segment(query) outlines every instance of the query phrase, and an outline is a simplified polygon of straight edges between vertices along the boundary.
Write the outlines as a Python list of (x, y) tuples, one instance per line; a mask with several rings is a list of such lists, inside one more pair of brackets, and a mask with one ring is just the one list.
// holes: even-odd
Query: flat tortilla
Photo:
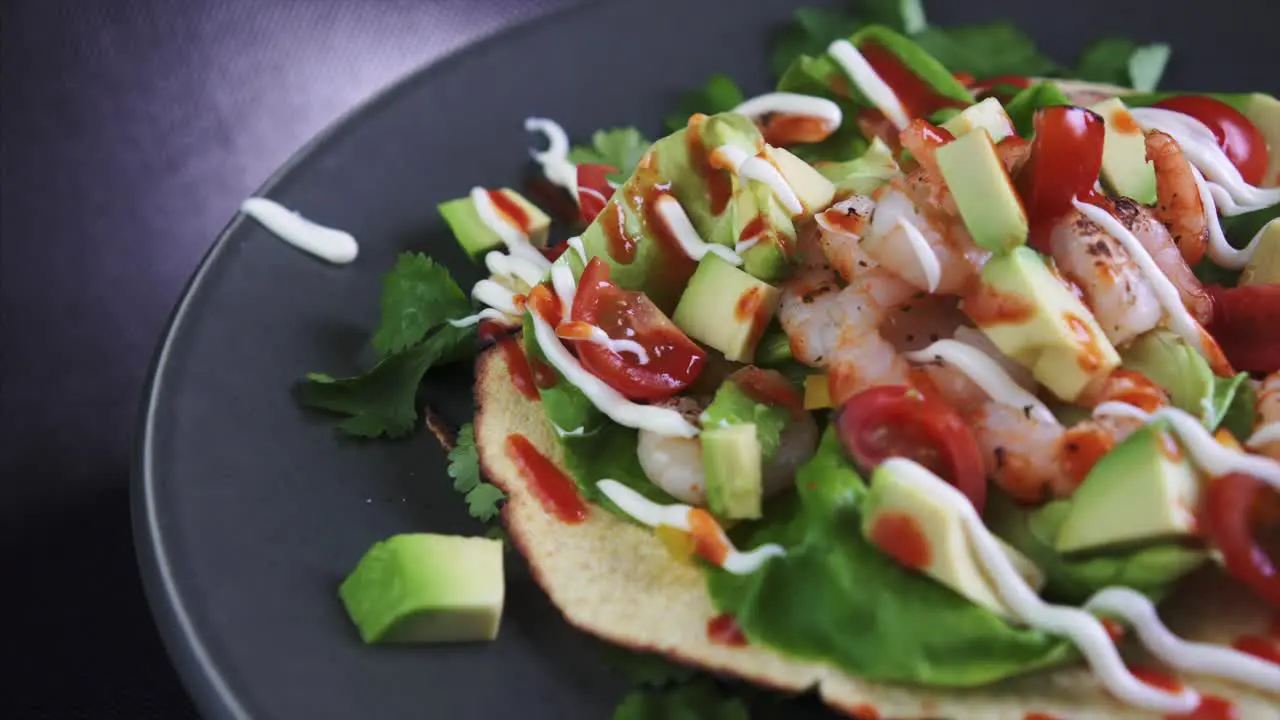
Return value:
[[(480, 357), (477, 367), (475, 434), (483, 473), (509, 495), (501, 516), (513, 542), (526, 559), (534, 577), (571, 625), (620, 646), (661, 654), (673, 660), (782, 691), (799, 692), (814, 690), (832, 707), (850, 714), (872, 708), (883, 718), (947, 717), (1022, 720), (1031, 711), (1067, 718), (1123, 718), (1147, 716), (1108, 697), (1084, 667), (1044, 672), (978, 689), (958, 690), (907, 686), (861, 680), (827, 665), (786, 657), (756, 643), (737, 648), (708, 641), (706, 623), (717, 614), (708, 595), (702, 569), (675, 561), (652, 532), (593, 505), (585, 523), (568, 525), (547, 513), (505, 452), (506, 437), (515, 432), (526, 436), (544, 455), (561, 465), (562, 451), (539, 404), (514, 391), (504, 355), (491, 349)], [(1266, 607), (1211, 571), (1192, 579), (1174, 600), (1163, 606), (1162, 615), (1181, 637), (1227, 645), (1240, 635), (1266, 633), (1271, 616)], [(1275, 717), (1280, 695), (1267, 696), (1215, 680), (1194, 678), (1194, 688), (1232, 701), (1242, 719)]]

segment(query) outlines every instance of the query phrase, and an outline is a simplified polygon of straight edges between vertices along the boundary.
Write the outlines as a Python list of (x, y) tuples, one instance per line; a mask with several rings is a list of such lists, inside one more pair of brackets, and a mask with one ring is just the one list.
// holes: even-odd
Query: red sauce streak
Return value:
[(1239, 716), (1237, 708), (1229, 701), (1224, 698), (1214, 695), (1202, 695), (1200, 702), (1194, 710), (1187, 714), (1166, 716), (1166, 720), (1236, 720)]
[(1132, 674), (1141, 681), (1153, 687), (1173, 693), (1181, 692), (1185, 688), (1179, 680), (1166, 672), (1145, 666), (1134, 666), (1129, 668)]
[(555, 386), (558, 382), (558, 376), (555, 370), (548, 364), (540, 360), (530, 358), (529, 362), (536, 387), (542, 389), (547, 389)]
[(756, 215), (753, 219), (748, 222), (739, 235), (738, 242), (746, 242), (763, 234), (767, 229), (767, 225), (762, 215)]
[(581, 498), (574, 482), (553, 463), (540, 453), (534, 445), (523, 435), (514, 432), (506, 437), (506, 453), (524, 478), (528, 481), (533, 494), (540, 502), (547, 513), (569, 524), (579, 524), (587, 518), (587, 506)]
[(824, 222), (839, 231), (859, 236), (864, 232), (867, 217), (851, 210), (845, 211), (838, 209), (829, 209), (821, 213)]
[(497, 344), (506, 360), (513, 385), (523, 396), (530, 400), (538, 400), (540, 396), (538, 391), (535, 377), (530, 367), (528, 360), (519, 343), (514, 337), (508, 336), (499, 340)]
[(509, 333), (509, 328), (501, 324), (491, 320), (482, 320), (479, 325), (477, 334), (481, 341), (491, 342), (499, 339)]
[(1246, 635), (1238, 638), (1232, 645), (1234, 649), (1257, 657), (1272, 663), (1280, 664), (1280, 640), (1273, 637), (1266, 637), (1258, 635)]
[(865, 42), (858, 49), (875, 71), (895, 93), (909, 116), (913, 118), (926, 116), (941, 108), (950, 107), (962, 108), (969, 104), (944, 96), (937, 92), (889, 50), (873, 42)]
[(1133, 405), (1148, 413), (1153, 412), (1168, 404), (1168, 396), (1162, 388), (1140, 373), (1120, 368), (1113, 371), (1107, 379), (1108, 388), (1106, 394), (1109, 399)]
[(1111, 618), (1101, 618), (1101, 622), (1108, 635), (1111, 639), (1113, 643), (1118, 642), (1126, 635), (1126, 627)]
[(489, 197), (497, 210), (509, 220), (512, 224), (523, 232), (527, 233), (530, 226), (530, 219), (526, 210), (500, 190), (487, 190)]
[(747, 639), (732, 614), (725, 613), (716, 616), (709, 620), (706, 627), (707, 638), (712, 642), (732, 647), (742, 647), (748, 644)]
[(870, 539), (887, 554), (902, 565), (912, 569), (921, 569), (929, 565), (931, 557), (931, 549), (918, 521), (909, 514), (894, 512), (885, 512), (878, 517), (873, 526)]
[(798, 144), (821, 142), (831, 135), (834, 129), (825, 119), (813, 116), (792, 114), (775, 113), (764, 119), (762, 131), (766, 143), (778, 147), (785, 147)]
[(1062, 318), (1079, 342), (1079, 348), (1076, 358), (1077, 365), (1087, 373), (1093, 373), (1100, 369), (1104, 361), (1102, 348), (1090, 325), (1081, 318), (1072, 313), (1065, 313)]
[(961, 306), (963, 311), (980, 326), (985, 327), (1006, 323), (1016, 324), (1029, 322), (1035, 313), (1035, 308), (1018, 295), (1002, 294), (985, 284), (979, 286), (965, 297)]
[(1138, 134), (1142, 133), (1142, 129), (1136, 122), (1129, 112), (1122, 110), (1113, 114), (1110, 119), (1111, 125), (1116, 132), (1124, 134)]
[(732, 190), (729, 173), (712, 165), (709, 151), (704, 144), (701, 137), (701, 125), (708, 117), (702, 114), (694, 114), (689, 118), (686, 136), (686, 142), (690, 165), (702, 179), (705, 185), (713, 215), (718, 216), (724, 212), (728, 204)]
[(601, 227), (605, 234), (608, 241), (607, 250), (609, 255), (614, 261), (624, 265), (630, 264), (634, 261), (638, 243), (638, 239), (628, 234), (627, 229), (626, 214), (620, 200), (616, 197), (605, 209), (602, 214), (614, 213), (612, 218), (602, 217), (601, 222)]
[(743, 322), (755, 320), (760, 315), (764, 304), (764, 289), (759, 286), (753, 286), (739, 297), (735, 305), (734, 314), (736, 319)]
[(858, 704), (845, 709), (844, 712), (851, 718), (858, 720), (881, 720), (881, 715), (875, 706), (868, 704)]
[(803, 398), (797, 389), (776, 373), (749, 366), (734, 373), (730, 378), (745, 395), (757, 403), (785, 408), (795, 417), (801, 417), (806, 412), (803, 405)]
[(1060, 461), (1067, 476), (1075, 486), (1083, 481), (1093, 467), (1115, 444), (1113, 437), (1099, 427), (1077, 426), (1067, 431), (1064, 435), (1060, 453)]
[(689, 511), (688, 517), (691, 529), (690, 534), (694, 542), (694, 553), (705, 560), (717, 566), (722, 566), (729, 553), (729, 547), (722, 529), (713, 517), (706, 511), (699, 508), (695, 508)]
[(1024, 720), (1062, 720), (1057, 716), (1046, 713), (1036, 712), (1029, 712), (1024, 716)]
[(654, 170), (642, 168), (638, 170), (636, 176), (639, 193), (638, 203), (643, 209), (643, 216), (647, 234), (657, 245), (660, 250), (664, 281), (682, 287), (696, 269), (696, 262), (686, 254), (664, 219), (657, 211), (657, 202), (660, 197), (671, 195), (669, 182), (662, 182)]

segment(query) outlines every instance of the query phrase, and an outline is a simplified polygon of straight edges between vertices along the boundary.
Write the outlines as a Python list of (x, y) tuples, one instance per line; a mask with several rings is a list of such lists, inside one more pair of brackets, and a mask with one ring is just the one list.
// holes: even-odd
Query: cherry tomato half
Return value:
[(1211, 97), (1196, 95), (1180, 95), (1155, 103), (1155, 107), (1171, 110), (1193, 117), (1205, 125), (1213, 132), (1220, 147), (1240, 172), (1243, 179), (1250, 184), (1259, 185), (1263, 180), (1268, 164), (1268, 152), (1265, 139), (1260, 131), (1248, 118), (1233, 107)]
[(1266, 554), (1255, 542), (1252, 536), (1251, 510), (1259, 493), (1272, 491), (1261, 480), (1242, 473), (1233, 473), (1211, 479), (1208, 485), (1202, 513), (1202, 525), (1213, 545), (1221, 551), (1226, 569), (1233, 576), (1247, 585), (1272, 606), (1280, 608), (1280, 575)]
[(1206, 286), (1213, 300), (1212, 319), (1207, 329), (1221, 347), (1231, 365), (1237, 369), (1266, 374), (1280, 370), (1280, 333), (1276, 332), (1276, 319), (1280, 314), (1280, 284), (1255, 284), (1229, 288), (1214, 285)]
[(573, 340), (580, 360), (586, 369), (631, 400), (653, 401), (668, 398), (687, 388), (700, 374), (706, 363), (706, 353), (666, 317), (643, 293), (624, 291), (609, 281), (609, 265), (597, 257), (591, 260), (580, 279), (572, 310), (572, 320), (585, 322), (597, 326), (613, 339), (633, 341), (640, 344), (648, 355), (648, 363), (640, 364), (636, 355), (626, 352), (620, 353), (587, 340)]
[(614, 188), (607, 182), (607, 176), (619, 172), (616, 168), (601, 164), (578, 164), (577, 169), (578, 196), (579, 218), (583, 223), (589, 224), (597, 217), (613, 194)]
[(1034, 117), (1034, 137), (1029, 161), (1020, 174), (1017, 184), (1028, 214), (1031, 227), (1030, 242), (1036, 249), (1047, 253), (1048, 232), (1056, 221), (1070, 210), (1073, 197), (1086, 202), (1095, 196), (1094, 187), (1101, 169), (1105, 130), (1104, 120), (1093, 111), (1073, 106), (1052, 106), (1038, 110)]
[(983, 509), (987, 492), (984, 464), (976, 438), (959, 414), (946, 404), (926, 397), (906, 386), (880, 386), (857, 393), (843, 404), (836, 419), (836, 426), (843, 445), (857, 463), (866, 470), (872, 468), (887, 458), (897, 456), (909, 458), (930, 469), (962, 492), (980, 513)]

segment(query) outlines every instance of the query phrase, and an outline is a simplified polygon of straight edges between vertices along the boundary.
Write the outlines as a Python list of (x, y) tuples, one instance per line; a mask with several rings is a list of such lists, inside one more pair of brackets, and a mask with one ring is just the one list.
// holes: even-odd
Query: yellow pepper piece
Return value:
[(806, 376), (804, 383), (804, 409), (809, 410), (824, 409), (833, 407), (829, 391), (828, 378), (824, 373)]
[(1215, 433), (1214, 437), (1217, 442), (1227, 448), (1238, 451), (1244, 450), (1239, 442), (1230, 431), (1225, 428), (1219, 428)]
[(666, 525), (660, 525), (655, 528), (655, 535), (662, 543), (672, 558), (679, 562), (691, 564), (694, 552), (694, 540), (691, 534), (679, 529)]

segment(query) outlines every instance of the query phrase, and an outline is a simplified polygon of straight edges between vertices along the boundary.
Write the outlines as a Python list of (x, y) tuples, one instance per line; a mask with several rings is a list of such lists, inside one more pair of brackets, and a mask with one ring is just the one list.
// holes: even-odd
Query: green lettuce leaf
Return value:
[(1168, 45), (1158, 43), (1141, 46), (1130, 40), (1119, 38), (1104, 38), (1088, 46), (1081, 55), (1075, 74), (1079, 79), (1106, 83), (1133, 88), (1141, 92), (1150, 92), (1157, 87), (1170, 55), (1170, 49)]
[(349, 416), (338, 425), (343, 432), (360, 437), (398, 437), (409, 433), (415, 426), (417, 419), (416, 395), (425, 373), (433, 367), (468, 357), (474, 352), (475, 327), (461, 328), (445, 325), (418, 344), (388, 356), (363, 375), (339, 379), (323, 373), (309, 373), (300, 390), (301, 401), (305, 405)]
[(1047, 581), (1043, 594), (1049, 600), (1072, 604), (1081, 604), (1097, 591), (1110, 586), (1129, 587), (1157, 601), (1169, 592), (1177, 581), (1206, 560), (1207, 556), (1203, 550), (1168, 542), (1159, 543), (1080, 558), (1064, 558), (1051, 545), (1070, 509), (1070, 500), (1054, 501), (1031, 513), (1019, 508), (1004, 494), (994, 493), (989, 497), (985, 518), (992, 531), (1029, 558), (1045, 573)]
[(618, 183), (626, 182), (643, 156), (652, 144), (637, 128), (629, 126), (610, 129), (601, 129), (592, 134), (591, 146), (574, 145), (570, 150), (568, 155), (569, 161), (578, 164), (602, 164), (616, 168), (618, 172), (608, 176), (608, 180)]
[(372, 344), (379, 357), (385, 357), (414, 345), (421, 341), (431, 329), (443, 324), (446, 320), (470, 314), (471, 305), (466, 295), (451, 277), (447, 269), (422, 253), (402, 253), (394, 268), (382, 281), (381, 320), (372, 340)]
[(842, 8), (808, 7), (797, 10), (794, 15), (794, 24), (785, 30), (775, 45), (771, 58), (772, 67), (778, 75), (782, 75), (795, 59), (801, 55), (816, 56), (825, 52), (831, 41), (850, 36), (865, 25), (878, 24), (909, 35), (925, 31), (928, 27), (922, 0), (864, 0), (859, 3), (860, 12), (850, 7)]
[(1019, 628), (925, 576), (901, 567), (866, 540), (859, 529), (858, 506), (866, 487), (844, 454), (833, 431), (827, 431), (814, 458), (801, 469), (796, 478), (797, 495), (774, 501), (765, 520), (738, 528), (733, 534), (740, 547), (753, 547), (764, 542), (778, 542), (789, 548), (786, 556), (769, 562), (757, 573), (741, 576), (708, 567), (708, 589), (718, 610), (732, 613), (750, 641), (767, 645), (793, 657), (822, 661), (866, 679), (956, 687), (977, 686), (1067, 662), (1076, 656), (1070, 642), (1034, 630)]
[(1214, 377), (1214, 386), (1206, 412), (1207, 420), (1206, 425), (1211, 431), (1221, 427), (1230, 431), (1235, 438), (1242, 440), (1249, 437), (1253, 430), (1257, 401), (1256, 394), (1248, 373), (1242, 372), (1231, 378)]
[(740, 699), (727, 697), (709, 680), (700, 680), (666, 690), (646, 690), (633, 692), (625, 698), (613, 714), (613, 720), (748, 720), (749, 714), (746, 704)]
[(1019, 92), (1004, 106), (1020, 137), (1029, 138), (1034, 134), (1033, 120), (1036, 111), (1044, 107), (1059, 105), (1069, 105), (1070, 101), (1061, 89), (1053, 83), (1046, 82), (1033, 85)]
[(743, 93), (734, 81), (726, 75), (718, 73), (709, 77), (704, 86), (697, 90), (685, 93), (681, 98), (676, 111), (666, 117), (665, 126), (669, 131), (674, 132), (686, 127), (690, 116), (697, 113), (711, 115), (732, 110), (744, 101)]
[(942, 28), (932, 27), (911, 38), (951, 72), (968, 72), (978, 79), (1004, 75), (1042, 76), (1054, 74), (1059, 71), (1058, 65), (1040, 52), (1031, 38), (1014, 26), (1006, 23), (997, 23), (989, 25)]

